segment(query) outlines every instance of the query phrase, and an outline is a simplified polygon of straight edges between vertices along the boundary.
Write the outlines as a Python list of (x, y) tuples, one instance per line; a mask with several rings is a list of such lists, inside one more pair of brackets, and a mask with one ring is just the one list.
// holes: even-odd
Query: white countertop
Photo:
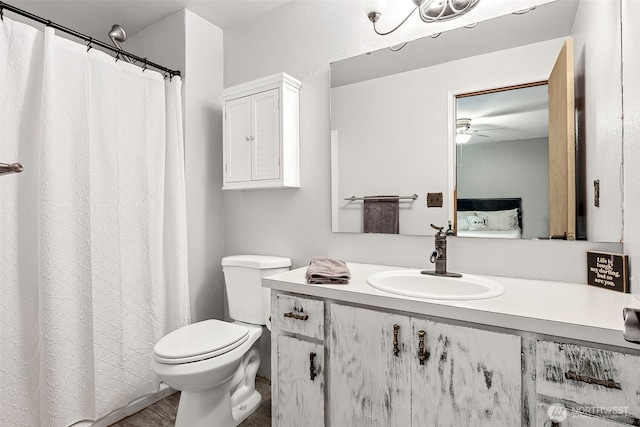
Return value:
[(481, 300), (429, 300), (392, 294), (373, 288), (366, 283), (367, 276), (378, 272), (404, 269), (400, 267), (353, 263), (347, 263), (352, 276), (348, 285), (308, 285), (305, 276), (307, 267), (297, 269), (263, 278), (263, 286), (271, 289), (382, 308), (409, 312), (536, 333), (587, 341), (640, 350), (640, 344), (626, 342), (622, 335), (623, 322), (622, 311), (625, 307), (640, 308), (640, 302), (631, 295), (602, 289), (584, 284), (557, 282), (490, 276), (479, 276), (492, 279), (502, 284), (505, 290), (502, 296)]

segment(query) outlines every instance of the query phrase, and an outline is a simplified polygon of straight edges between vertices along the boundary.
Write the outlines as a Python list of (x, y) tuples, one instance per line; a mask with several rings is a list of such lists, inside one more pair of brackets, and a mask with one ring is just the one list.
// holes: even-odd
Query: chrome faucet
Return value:
[(447, 250), (446, 252), (447, 246), (446, 239), (447, 235), (453, 235), (449, 232), (451, 225), (447, 231), (443, 231), (445, 227), (438, 227), (431, 223), (431, 227), (438, 231), (435, 235), (435, 248), (430, 257), (430, 262), (435, 264), (435, 271), (426, 271), (428, 270), (421, 271), (422, 274), (446, 277), (462, 277), (462, 274), (447, 272)]

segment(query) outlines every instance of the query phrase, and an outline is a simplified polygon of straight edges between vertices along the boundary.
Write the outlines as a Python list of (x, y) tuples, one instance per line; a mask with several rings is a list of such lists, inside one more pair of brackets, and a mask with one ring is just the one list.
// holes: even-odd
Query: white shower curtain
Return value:
[(82, 420), (95, 420), (145, 394), (157, 392), (159, 383), (149, 366), (153, 346), (164, 334), (188, 323), (188, 303), (185, 199), (180, 78), (165, 80), (161, 74), (138, 67), (55, 35), (49, 27), (44, 32), (5, 17), (0, 24), (0, 162), (23, 162), (23, 173), (0, 176), (0, 426), (67, 426)]

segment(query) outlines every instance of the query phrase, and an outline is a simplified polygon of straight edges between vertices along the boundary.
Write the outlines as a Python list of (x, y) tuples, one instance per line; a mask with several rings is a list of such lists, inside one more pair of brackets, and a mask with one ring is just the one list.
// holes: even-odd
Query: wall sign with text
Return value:
[(587, 252), (588, 280), (588, 284), (620, 292), (629, 292), (628, 261), (628, 255), (619, 254), (596, 252)]

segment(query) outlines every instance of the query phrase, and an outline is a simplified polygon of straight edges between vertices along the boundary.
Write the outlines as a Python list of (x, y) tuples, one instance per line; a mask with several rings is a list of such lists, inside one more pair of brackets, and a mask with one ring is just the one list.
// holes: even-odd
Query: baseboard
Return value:
[(106, 427), (140, 411), (169, 396), (177, 391), (165, 384), (161, 384), (159, 392), (153, 394), (147, 395), (135, 400), (124, 407), (116, 410), (101, 419), (94, 421), (82, 421), (74, 424), (70, 427)]

